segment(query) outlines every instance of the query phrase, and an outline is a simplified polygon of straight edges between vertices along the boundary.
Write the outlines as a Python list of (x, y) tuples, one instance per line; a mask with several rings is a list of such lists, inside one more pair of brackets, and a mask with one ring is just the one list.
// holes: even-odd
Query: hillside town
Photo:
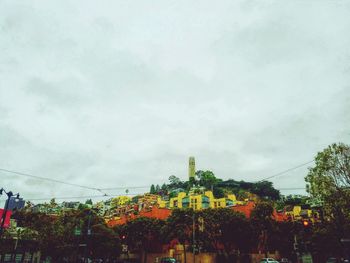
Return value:
[[(136, 195), (122, 195), (94, 202), (90, 198), (84, 202), (74, 201), (65, 201), (59, 204), (53, 197), (49, 202), (37, 203), (26, 201), (2, 189), (9, 197), (5, 210), (1, 210), (2, 224), (1, 255), (2, 262), (49, 262), (85, 260), (90, 253), (95, 259), (99, 257), (107, 262), (158, 262), (162, 258), (173, 258), (178, 262), (192, 262), (196, 256), (199, 262), (257, 262), (266, 257), (306, 262), (311, 258), (319, 262), (339, 249), (338, 253), (347, 253), (347, 243), (342, 241), (341, 246), (334, 245), (325, 249), (323, 253), (318, 249), (324, 245), (321, 236), (317, 237), (319, 231), (325, 231), (339, 215), (331, 209), (343, 204), (334, 203), (330, 207), (332, 200), (315, 194), (310, 190), (309, 195), (294, 195), (282, 196), (270, 181), (249, 182), (219, 179), (212, 171), (196, 170), (194, 157), (190, 157), (188, 164), (188, 179), (184, 181), (173, 175), (169, 177), (169, 183), (162, 186), (151, 184), (149, 192)], [(317, 157), (335, 150), (348, 157), (348, 146), (341, 144), (333, 144)], [(306, 178), (307, 186), (311, 189), (316, 187), (319, 181), (312, 181), (313, 172), (316, 168), (311, 168)], [(64, 250), (57, 254), (59, 247), (54, 248), (55, 238), (61, 236)], [(332, 238), (337, 230), (328, 229)], [(347, 222), (341, 231), (347, 231)], [(42, 235), (42, 231), (48, 232), (50, 236)], [(344, 236), (340, 240), (348, 240)]]

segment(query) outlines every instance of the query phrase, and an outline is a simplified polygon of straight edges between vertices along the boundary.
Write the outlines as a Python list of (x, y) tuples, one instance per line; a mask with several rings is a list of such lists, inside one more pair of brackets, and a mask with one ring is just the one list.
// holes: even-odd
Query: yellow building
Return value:
[(159, 208), (166, 208), (168, 206), (169, 202), (164, 200), (161, 200), (163, 199), (159, 196), (158, 195), (157, 203)]
[[(207, 208), (214, 208), (227, 207), (235, 205), (237, 201), (235, 195), (230, 193), (227, 197), (215, 199), (212, 191), (206, 191), (202, 193), (198, 193), (198, 191), (190, 191), (189, 196), (184, 192), (180, 192), (177, 197), (171, 198), (169, 202), (168, 207), (172, 209), (175, 208), (191, 208), (195, 210), (199, 210)], [(158, 203), (159, 207), (166, 207), (166, 202), (159, 198)]]
[(292, 210), (286, 211), (285, 214), (289, 216), (294, 220), (299, 220), (303, 218), (311, 218), (313, 215), (313, 213), (311, 209), (302, 209), (302, 207), (300, 206), (293, 206)]
[(182, 208), (183, 200), (183, 198), (187, 197), (185, 192), (179, 192), (177, 197), (170, 198), (169, 205), (170, 208)]
[(131, 200), (131, 198), (127, 196), (118, 196), (120, 197), (113, 198), (111, 201), (111, 206), (113, 207), (117, 207), (122, 206), (128, 204)]

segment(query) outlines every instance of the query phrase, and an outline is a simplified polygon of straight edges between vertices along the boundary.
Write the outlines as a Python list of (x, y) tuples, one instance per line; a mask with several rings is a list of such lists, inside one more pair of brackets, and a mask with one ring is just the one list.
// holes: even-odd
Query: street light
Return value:
[(4, 226), (6, 219), (8, 208), (10, 201), (11, 197), (16, 196), (16, 199), (14, 200), (18, 201), (19, 199), (19, 193), (15, 194), (12, 193), (12, 191), (6, 192), (5, 189), (1, 188), (0, 190), (0, 194), (1, 196), (4, 192), (7, 196), (7, 199), (5, 203), (4, 211), (1, 219), (0, 230), (0, 237), (1, 239), (4, 230)]
[[(192, 219), (192, 230), (193, 246), (193, 263), (195, 263), (195, 214), (193, 209), (193, 212), (192, 217), (188, 216), (190, 215), (185, 215), (185, 216), (190, 218)], [(183, 252), (186, 253), (186, 251)]]

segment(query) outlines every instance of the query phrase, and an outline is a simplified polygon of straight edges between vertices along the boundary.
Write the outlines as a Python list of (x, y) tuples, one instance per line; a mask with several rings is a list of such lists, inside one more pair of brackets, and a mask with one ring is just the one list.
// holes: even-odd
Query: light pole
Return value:
[(86, 244), (84, 252), (84, 263), (88, 263), (89, 261), (87, 257), (88, 251), (88, 245), (91, 233), (91, 222), (92, 210), (90, 210), (89, 213), (88, 218), (88, 222), (86, 236)]
[[(193, 212), (192, 217), (191, 217), (187, 215), (184, 216), (188, 217), (192, 219), (192, 231), (193, 247), (192, 245), (193, 249), (193, 263), (195, 263), (195, 244), (196, 242), (195, 237), (196, 239), (195, 230), (195, 214), (193, 209)], [(186, 251), (183, 252), (186, 253)]]
[(15, 194), (12, 193), (12, 191), (6, 192), (2, 187), (0, 190), (0, 194), (1, 196), (4, 192), (7, 196), (7, 199), (5, 203), (4, 211), (1, 219), (0, 232), (0, 237), (1, 239), (4, 230), (4, 226), (6, 219), (8, 208), (10, 201), (11, 197), (16, 196), (16, 200), (20, 199), (19, 198), (19, 193)]

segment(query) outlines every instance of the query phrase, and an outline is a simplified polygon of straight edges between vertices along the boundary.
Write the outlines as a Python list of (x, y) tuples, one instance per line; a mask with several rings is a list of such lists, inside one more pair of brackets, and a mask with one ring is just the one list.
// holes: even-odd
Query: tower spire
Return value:
[(195, 164), (195, 158), (193, 157), (189, 157), (189, 181), (191, 178), (195, 178), (195, 171), (196, 173)]

